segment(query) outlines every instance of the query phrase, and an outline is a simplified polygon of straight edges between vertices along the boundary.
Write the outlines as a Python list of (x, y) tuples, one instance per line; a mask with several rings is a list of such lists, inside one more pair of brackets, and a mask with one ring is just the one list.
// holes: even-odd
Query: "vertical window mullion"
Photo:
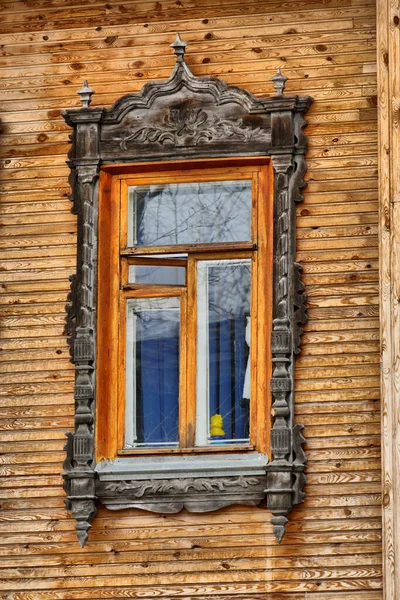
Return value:
[(188, 411), (187, 407), (188, 403), (188, 332), (188, 314), (191, 314), (188, 310), (188, 298), (187, 289), (182, 289), (180, 293), (181, 300), (180, 305), (180, 331), (181, 335), (180, 340), (180, 360), (179, 383), (179, 397), (178, 420), (178, 434), (179, 446), (182, 448), (187, 447), (187, 433), (188, 429), (187, 416)]
[(119, 440), (119, 448), (125, 447), (126, 444), (133, 446), (133, 442), (137, 439), (137, 425), (133, 402), (127, 402), (128, 397), (133, 396), (137, 384), (136, 379), (137, 372), (136, 365), (136, 361), (135, 346), (133, 342), (135, 329), (135, 316), (127, 311), (126, 296), (121, 303), (121, 320), (126, 319), (125, 333), (122, 333), (120, 342), (124, 347), (124, 356), (125, 376), (124, 380), (125, 386), (124, 401), (123, 399), (124, 412), (122, 420), (120, 420), (120, 429), (124, 431), (124, 438)]
[(187, 264), (187, 333), (186, 337), (187, 345), (187, 355), (186, 378), (187, 385), (186, 392), (186, 408), (185, 412), (186, 418), (185, 443), (185, 447), (190, 448), (194, 447), (195, 443), (196, 417), (196, 356), (197, 334), (197, 316), (196, 293), (196, 262), (195, 257), (189, 254)]
[[(196, 436), (195, 440), (196, 446), (206, 446), (208, 437), (208, 424), (209, 418), (208, 395), (209, 381), (212, 376), (208, 367), (209, 358), (208, 354), (209, 342), (208, 344), (209, 328), (207, 318), (208, 313), (207, 308), (207, 301), (208, 297), (207, 288), (207, 278), (203, 276), (202, 278), (198, 278), (197, 268), (199, 263), (196, 261), (195, 265), (196, 273), (196, 288), (195, 292), (196, 302), (196, 316), (203, 321), (204, 326), (197, 330), (197, 320), (196, 323), (196, 384), (195, 388), (196, 394), (195, 400), (196, 406)], [(214, 373), (214, 377), (218, 378), (218, 366)], [(203, 400), (203, 402), (198, 401), (200, 396)]]

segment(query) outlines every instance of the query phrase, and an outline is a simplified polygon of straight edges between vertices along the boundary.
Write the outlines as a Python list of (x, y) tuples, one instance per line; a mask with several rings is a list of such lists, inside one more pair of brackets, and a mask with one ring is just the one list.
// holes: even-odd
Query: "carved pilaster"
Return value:
[[(302, 426), (294, 426), (294, 402), (293, 398), (294, 378), (294, 355), (298, 352), (301, 329), (297, 326), (306, 322), (304, 289), (301, 282), (301, 267), (295, 261), (295, 200), (300, 180), (297, 170), (296, 155), (294, 153), (273, 155), (273, 164), (275, 175), (274, 238), (274, 299), (273, 306), (272, 357), (273, 367), (271, 385), (272, 409), (271, 453), (273, 458), (267, 467), (267, 503), (273, 515), (274, 534), (279, 542), (283, 539), (288, 514), (294, 505), (300, 501), (304, 482), (305, 455), (301, 452), (300, 433)], [(294, 450), (294, 435), (296, 435), (298, 454)]]
[(67, 458), (64, 464), (64, 486), (67, 496), (66, 505), (75, 517), (77, 521), (76, 527), (78, 540), (83, 547), (86, 543), (91, 520), (96, 514), (96, 506), (94, 458), (95, 344), (95, 314), (97, 214), (97, 181), (99, 173), (99, 160), (95, 153), (98, 146), (98, 123), (91, 120), (89, 110), (85, 110), (85, 123), (80, 123), (77, 128), (69, 163), (73, 172), (72, 189), (73, 209), (78, 218), (78, 246), (76, 275), (72, 276), (71, 289), (68, 299), (70, 303), (68, 309), (66, 330), (70, 335), (70, 340), (72, 361), (75, 365), (75, 385), (74, 389), (75, 407), (74, 433), (68, 433), (67, 450)]
[[(289, 193), (289, 177), (292, 170), (292, 156), (286, 154), (272, 157), (275, 174), (274, 237), (274, 292), (272, 342), (272, 372), (271, 389), (273, 418), (271, 436), (271, 446), (272, 460), (267, 469), (267, 503), (273, 515), (272, 521), (276, 538), (280, 541), (284, 534), (287, 514), (292, 507), (291, 464), (291, 436), (292, 422), (291, 395), (293, 384), (292, 357), (292, 343), (290, 297), (291, 273), (291, 209)], [(280, 339), (285, 341), (281, 344), (277, 343)]]

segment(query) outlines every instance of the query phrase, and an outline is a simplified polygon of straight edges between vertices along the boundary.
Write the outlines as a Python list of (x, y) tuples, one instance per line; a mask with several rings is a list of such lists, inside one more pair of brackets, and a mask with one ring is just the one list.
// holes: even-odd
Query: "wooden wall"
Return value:
[[(3, 133), (0, 137), (1, 178), (0, 301), (1, 305), (0, 446), (0, 599), (8, 600), (163, 598), (245, 600), (381, 600), (381, 553), (377, 186), (376, 61), (374, 0), (108, 0), (2, 0), (0, 4), (0, 92)], [(74, 522), (64, 508), (60, 474), (63, 457), (64, 432), (73, 426), (73, 372), (63, 334), (64, 306), (75, 261), (75, 218), (69, 210), (66, 158), (69, 131), (59, 114), (62, 109), (79, 105), (76, 92), (85, 76), (96, 91), (92, 105), (109, 105), (123, 93), (138, 92), (146, 80), (167, 78), (175, 61), (169, 46), (177, 30), (189, 44), (187, 59), (195, 75), (215, 75), (258, 94), (273, 93), (269, 79), (280, 65), (289, 79), (287, 90), (315, 96), (309, 119), (310, 152), (306, 201), (298, 210), (298, 258), (303, 264), (309, 299), (309, 317), (302, 354), (297, 364), (297, 419), (305, 424), (309, 459), (307, 501), (294, 512), (282, 545), (275, 543), (266, 508), (231, 508), (207, 515), (154, 515), (136, 510), (112, 513), (100, 508), (87, 545), (82, 551), (75, 538)]]

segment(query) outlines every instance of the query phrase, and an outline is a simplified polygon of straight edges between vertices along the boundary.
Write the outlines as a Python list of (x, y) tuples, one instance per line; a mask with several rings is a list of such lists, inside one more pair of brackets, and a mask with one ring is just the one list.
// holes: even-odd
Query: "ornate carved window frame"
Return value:
[[(75, 390), (75, 431), (67, 433), (66, 457), (63, 476), (67, 508), (75, 515), (77, 535), (82, 546), (86, 543), (91, 520), (95, 517), (97, 500), (112, 509), (136, 506), (160, 512), (176, 512), (184, 506), (193, 511), (213, 510), (234, 503), (257, 504), (266, 497), (276, 538), (281, 542), (290, 509), (303, 500), (306, 458), (303, 449), (302, 425), (294, 424), (294, 397), (293, 382), (294, 360), (300, 349), (302, 326), (306, 321), (306, 297), (301, 279), (301, 266), (296, 262), (295, 205), (303, 200), (301, 192), (305, 185), (307, 139), (303, 131), (307, 123), (303, 118), (312, 101), (311, 97), (284, 96), (285, 78), (280, 72), (272, 78), (276, 91), (275, 97), (257, 98), (245, 90), (231, 86), (214, 77), (196, 78), (184, 60), (185, 44), (178, 35), (173, 46), (177, 58), (174, 70), (166, 82), (147, 83), (139, 94), (123, 96), (109, 109), (89, 107), (93, 91), (85, 84), (79, 92), (83, 108), (66, 110), (62, 116), (73, 129), (69, 164), (73, 209), (78, 218), (78, 247), (76, 275), (72, 277), (67, 316), (67, 330), (76, 371)], [(196, 457), (171, 457), (154, 467), (133, 457), (95, 464), (95, 421), (97, 238), (97, 219), (99, 195), (99, 173), (103, 167), (171, 160), (246, 157), (271, 157), (274, 171), (274, 270), (273, 278), (272, 373), (271, 387), (272, 405), (271, 460), (260, 454), (226, 456), (225, 460), (208, 457), (196, 462)]]

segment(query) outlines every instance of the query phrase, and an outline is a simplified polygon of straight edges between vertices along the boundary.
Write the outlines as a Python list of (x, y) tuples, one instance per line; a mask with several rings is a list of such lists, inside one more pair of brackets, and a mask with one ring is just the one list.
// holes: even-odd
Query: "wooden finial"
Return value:
[(84, 79), (83, 87), (76, 93), (80, 96), (83, 108), (89, 108), (89, 106), (91, 102), (91, 96), (95, 93), (93, 89), (88, 87), (88, 81)]
[(186, 50), (187, 43), (182, 41), (181, 37), (180, 36), (177, 32), (175, 41), (171, 44), (171, 46), (174, 50), (178, 62), (183, 62), (184, 60), (185, 48)]
[(283, 96), (284, 94), (285, 85), (288, 78), (283, 75), (280, 68), (278, 68), (277, 72), (278, 73), (269, 80), (274, 83), (274, 87), (276, 91), (276, 96)]
[(86, 520), (78, 520), (76, 525), (75, 528), (77, 532), (77, 536), (79, 543), (82, 548), (85, 546), (89, 536), (89, 530), (91, 527), (90, 523)]
[(285, 526), (288, 521), (289, 520), (285, 517), (281, 515), (282, 516), (275, 516), (271, 518), (271, 522), (273, 525), (274, 534), (276, 539), (280, 544), (285, 534)]

